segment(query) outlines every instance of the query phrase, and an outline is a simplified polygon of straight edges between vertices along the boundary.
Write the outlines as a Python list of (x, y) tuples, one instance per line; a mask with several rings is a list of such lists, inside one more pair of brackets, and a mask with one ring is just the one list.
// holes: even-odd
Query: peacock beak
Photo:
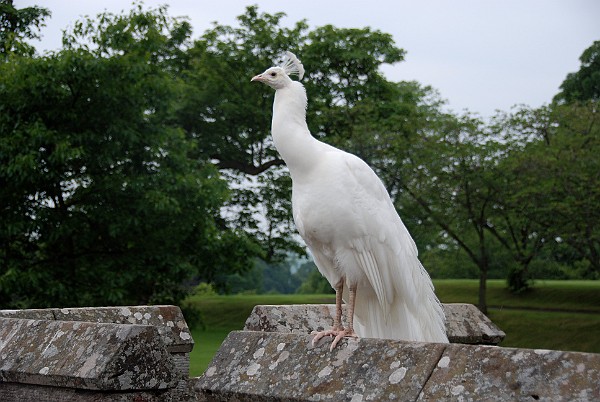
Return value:
[(251, 82), (255, 81), (264, 82), (264, 78), (262, 74), (261, 74), (254, 76), (251, 80)]

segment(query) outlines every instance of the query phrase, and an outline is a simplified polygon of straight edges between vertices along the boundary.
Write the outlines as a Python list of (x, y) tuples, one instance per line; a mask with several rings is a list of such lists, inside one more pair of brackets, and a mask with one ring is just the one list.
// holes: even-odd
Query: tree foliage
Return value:
[(569, 73), (563, 82), (560, 87), (561, 91), (554, 98), (555, 102), (571, 103), (578, 101), (583, 102), (591, 100), (596, 102), (600, 101), (600, 40), (594, 42), (591, 46), (584, 51), (580, 58), (581, 63), (580, 70), (574, 73)]
[(25, 40), (36, 39), (40, 39), (40, 35), (38, 31), (45, 25), (44, 20), (51, 15), (50, 11), (45, 8), (36, 6), (17, 9), (14, 7), (13, 0), (0, 0), (0, 58), (3, 62), (11, 54), (31, 56), (34, 52), (34, 48)]
[(171, 72), (173, 63), (189, 34), (185, 24), (165, 18), (162, 12), (137, 9), (128, 16), (102, 15), (98, 21), (86, 21), (77, 25), (66, 38), (64, 51), (38, 58), (16, 58), (0, 66), (0, 189), (0, 221), (0, 303), (5, 306), (87, 305), (165, 302), (176, 302), (185, 295), (184, 282), (197, 273), (246, 269), (252, 247), (241, 235), (219, 224), (219, 211), (227, 196), (227, 186), (211, 163), (191, 156), (196, 146), (172, 120), (182, 87)]
[(505, 164), (506, 170), (512, 177), (510, 200), (514, 207), (512, 213), (535, 227), (535, 239), (539, 239), (554, 250), (564, 249), (563, 242), (570, 247), (568, 264), (586, 267), (580, 273), (583, 277), (594, 278), (600, 274), (600, 217), (597, 208), (599, 202), (600, 168), (598, 156), (600, 136), (597, 106), (595, 102), (564, 104), (538, 110), (523, 109), (514, 114), (506, 121), (514, 133), (519, 133), (521, 145), (516, 146)]
[(305, 83), (309, 98), (307, 117), (311, 132), (322, 140), (358, 155), (373, 167), (385, 183), (400, 214), (418, 244), (426, 268), (437, 274), (480, 277), (480, 308), (485, 311), (485, 279), (507, 274), (513, 291), (525, 290), (537, 272), (593, 278), (600, 276), (598, 149), (597, 99), (598, 41), (583, 53), (581, 71), (568, 75), (553, 105), (537, 109), (525, 108), (497, 115), (489, 124), (468, 113), (457, 115), (444, 110), (444, 102), (433, 88), (414, 82), (389, 82), (380, 72), (381, 65), (403, 61), (404, 53), (388, 34), (368, 28), (337, 28), (330, 25), (310, 29), (305, 21), (282, 27), (283, 13), (261, 13), (256, 6), (248, 7), (235, 27), (217, 24), (193, 41), (188, 20), (169, 18), (166, 6), (148, 10), (137, 4), (129, 14), (104, 14), (77, 22), (64, 36), (62, 50), (39, 57), (24, 40), (36, 38), (48, 11), (40, 8), (17, 10), (7, 0), (1, 3), (3, 61), (0, 65), (0, 254), (0, 304), (7, 306), (31, 306), (176, 302), (182, 298), (192, 277), (211, 284), (219, 292), (254, 289), (287, 291), (299, 288), (303, 292), (325, 292), (328, 284), (306, 265), (295, 275), (282, 265), (289, 252), (304, 252), (291, 220), (290, 179), (270, 137), (272, 90), (250, 83), (250, 78), (272, 64), (286, 49), (299, 53), (306, 69)]

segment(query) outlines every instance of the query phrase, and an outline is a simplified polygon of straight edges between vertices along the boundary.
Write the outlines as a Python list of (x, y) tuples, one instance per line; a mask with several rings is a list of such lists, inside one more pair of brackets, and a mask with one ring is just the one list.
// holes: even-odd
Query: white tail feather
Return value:
[(397, 300), (388, 307), (387, 317), (376, 297), (357, 291), (354, 328), (359, 337), (363, 337), (406, 340), (411, 341), (448, 343), (448, 339), (445, 332), (445, 325), (442, 307), (437, 300), (429, 300), (421, 305), (421, 310), (413, 312), (405, 302)]
[[(428, 274), (415, 255), (408, 253), (399, 253), (392, 257), (384, 252), (382, 247), (375, 247), (371, 249), (381, 258), (374, 258), (382, 263), (378, 268), (379, 272), (384, 273), (389, 272), (393, 275), (385, 282), (392, 282), (395, 290), (390, 293), (394, 296), (386, 298), (386, 305), (382, 307), (381, 296), (382, 290), (372, 285), (359, 286), (357, 291), (355, 309), (355, 330), (359, 336), (403, 340), (448, 343), (445, 327), (445, 317), (442, 306), (436, 296), (432, 282)], [(388, 255), (388, 259), (383, 258)]]

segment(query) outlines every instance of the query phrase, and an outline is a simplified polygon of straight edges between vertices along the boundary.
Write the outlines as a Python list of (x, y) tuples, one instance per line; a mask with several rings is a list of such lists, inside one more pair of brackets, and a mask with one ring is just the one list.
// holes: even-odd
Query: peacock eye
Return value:
[(273, 72), (269, 74), (273, 77), (277, 76), (276, 75), (276, 74), (277, 73)]

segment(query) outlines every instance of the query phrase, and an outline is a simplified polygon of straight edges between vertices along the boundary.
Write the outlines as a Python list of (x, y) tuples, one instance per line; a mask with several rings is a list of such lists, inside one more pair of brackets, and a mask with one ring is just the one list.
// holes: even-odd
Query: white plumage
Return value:
[[(292, 180), (293, 217), (299, 232), (311, 251), (319, 270), (336, 290), (337, 312), (332, 330), (318, 333), (315, 340), (327, 335), (335, 336), (332, 349), (343, 336), (354, 336), (436, 342), (448, 342), (445, 332), (444, 313), (434, 291), (431, 279), (419, 261), (416, 245), (397, 213), (383, 184), (371, 168), (359, 158), (317, 140), (310, 134), (306, 122), (307, 97), (303, 84), (290, 79), (289, 74), (304, 75), (304, 68), (295, 55), (287, 51), (286, 58), (281, 66), (271, 68), (251, 79), (267, 84), (276, 90), (273, 107), (272, 134), (275, 146), (288, 166)], [(346, 328), (341, 323), (341, 298), (349, 305)]]

